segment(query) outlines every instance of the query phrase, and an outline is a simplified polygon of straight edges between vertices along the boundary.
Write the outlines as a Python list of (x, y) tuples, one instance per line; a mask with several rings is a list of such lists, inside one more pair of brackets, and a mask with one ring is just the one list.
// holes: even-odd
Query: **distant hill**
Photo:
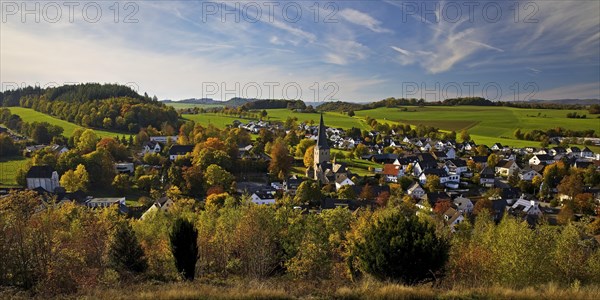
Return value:
[(560, 104), (573, 105), (587, 105), (600, 104), (600, 99), (563, 99), (549, 100), (535, 99), (533, 100), (527, 101), (525, 102), (546, 103)]

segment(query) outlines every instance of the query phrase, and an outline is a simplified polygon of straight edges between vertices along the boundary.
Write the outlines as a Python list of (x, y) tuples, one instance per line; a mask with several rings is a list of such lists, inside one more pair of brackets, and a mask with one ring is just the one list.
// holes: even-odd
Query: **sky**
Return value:
[(180, 100), (190, 98), (228, 99), (233, 97), (301, 99), (312, 102), (335, 101), (374, 101), (390, 97), (422, 98), (431, 101), (460, 96), (481, 96), (491, 100), (524, 101), (533, 99), (600, 98), (600, 1), (354, 1), (230, 1), (218, 2), (196, 1), (146, 1), (116, 2), (112, 1), (58, 2), (38, 1), (18, 2), (2, 0), (0, 27), (0, 81), (2, 90), (29, 85), (52, 86), (80, 82), (120, 83), (162, 99)]

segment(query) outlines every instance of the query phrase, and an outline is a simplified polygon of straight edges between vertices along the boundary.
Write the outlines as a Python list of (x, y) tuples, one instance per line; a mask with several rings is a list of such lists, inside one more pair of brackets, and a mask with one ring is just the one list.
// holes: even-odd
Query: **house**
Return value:
[(587, 147), (585, 147), (581, 152), (580, 157), (585, 158), (592, 158), (594, 157), (594, 153)]
[(148, 141), (150, 142), (146, 142), (143, 147), (142, 154), (145, 155), (149, 153), (159, 153), (162, 151), (162, 147), (160, 143), (155, 141)]
[(529, 160), (529, 165), (538, 165), (543, 164), (548, 165), (554, 163), (555, 161), (553, 157), (549, 155), (545, 155), (539, 154), (541, 155), (535, 155), (531, 158)]
[(91, 198), (85, 202), (85, 206), (89, 207), (90, 208), (104, 208), (109, 207), (113, 205), (118, 205), (119, 207), (119, 211), (122, 213), (127, 213), (128, 211), (126, 204), (126, 199), (125, 197), (122, 197), (118, 198)]
[(193, 151), (194, 147), (194, 145), (173, 145), (169, 150), (169, 156), (170, 160), (174, 161), (178, 158), (183, 157), (187, 155)]
[(292, 176), (283, 182), (283, 188), (285, 192), (290, 194), (294, 195), (299, 186), (299, 185), (305, 180), (297, 178), (296, 176)]
[(114, 163), (115, 171), (120, 174), (133, 174), (134, 172), (134, 164), (132, 163)]
[(492, 187), (494, 186), (495, 178), (495, 173), (493, 169), (488, 167), (485, 167), (480, 173), (480, 185), (484, 186), (485, 187)]
[(348, 185), (354, 185), (354, 182), (347, 177), (348, 176), (344, 174), (340, 174), (342, 175), (336, 176), (335, 182), (336, 190), (338, 190), (342, 187)]
[(415, 162), (413, 166), (413, 175), (415, 176), (419, 176), (424, 171), (428, 169), (432, 169), (437, 168), (437, 162), (434, 160), (422, 160)]
[(481, 165), (482, 169), (483, 168), (487, 167), (487, 164), (488, 156), (472, 156), (471, 155), (470, 160), (477, 164)]
[(445, 169), (428, 169), (423, 171), (419, 177), (419, 181), (424, 185), (427, 181), (427, 175), (434, 175), (440, 177), (440, 183), (445, 186), (451, 188), (458, 188), (460, 180), (460, 175), (456, 174), (448, 174)]
[(444, 192), (431, 192), (423, 195), (420, 199), (422, 199), (415, 205), (420, 209), (425, 209), (431, 211), (432, 211), (435, 206), (436, 203), (442, 201), (450, 201), (451, 203), (451, 198)]
[(464, 218), (461, 212), (453, 208), (448, 208), (443, 214), (444, 221), (446, 225), (451, 227), (453, 232), (454, 231), (454, 227), (463, 221), (464, 221)]
[(26, 175), (27, 188), (32, 189), (41, 188), (48, 192), (54, 192), (56, 188), (60, 186), (59, 183), (59, 176), (57, 172), (50, 166), (45, 165), (43, 166), (32, 166), (28, 171)]
[(424, 196), (425, 195), (425, 191), (418, 182), (414, 182), (407, 190), (406, 194), (414, 198), (420, 198)]
[(450, 159), (445, 162), (445, 167), (448, 173), (455, 174), (461, 174), (468, 171), (467, 162), (461, 159)]
[(50, 150), (60, 156), (61, 155), (64, 153), (69, 151), (69, 149), (65, 146), (54, 144), (49, 146)]
[(385, 164), (383, 168), (383, 170), (382, 174), (384, 177), (386, 182), (393, 182), (395, 183), (399, 180), (397, 179), (405, 174), (404, 173), (401, 165), (393, 164)]
[(548, 154), (555, 156), (561, 154), (566, 154), (566, 149), (565, 149), (561, 147), (555, 147), (548, 150)]
[(495, 143), (490, 149), (493, 151), (500, 151), (504, 149), (504, 145), (503, 147), (500, 143)]
[(453, 200), (453, 203), (456, 207), (458, 211), (465, 213), (471, 213), (473, 210), (474, 206), (471, 200), (467, 198), (466, 198), (461, 195)]
[(176, 143), (178, 139), (178, 136), (150, 136), (150, 141), (158, 142), (163, 144), (167, 144), (170, 140), (171, 143)]
[(453, 148), (449, 148), (446, 152), (446, 158), (449, 159), (455, 159), (456, 157), (456, 150)]
[(522, 180), (527, 181), (532, 181), (534, 177), (539, 176), (541, 176), (541, 174), (536, 171), (535, 170), (530, 168), (525, 168), (527, 169), (523, 169), (519, 174), (519, 178)]
[(516, 173), (520, 172), (521, 168), (517, 165), (516, 161), (512, 160), (500, 160), (495, 168), (495, 172), (500, 174), (502, 176), (509, 177)]
[(527, 200), (522, 197), (521, 197), (511, 206), (509, 210), (513, 215), (517, 215), (524, 214), (530, 216), (541, 216), (542, 212), (537, 201), (533, 200)]
[(275, 198), (273, 194), (272, 193), (262, 192), (256, 192), (251, 195), (251, 201), (255, 204), (262, 205), (266, 205), (275, 204)]
[(153, 205), (144, 212), (141, 217), (142, 220), (148, 217), (152, 212), (157, 211), (162, 211), (167, 212), (174, 203), (170, 198), (166, 197), (162, 197), (154, 202)]
[(577, 147), (570, 147), (566, 149), (566, 153), (573, 157), (578, 158), (579, 158), (581, 154), (581, 150)]

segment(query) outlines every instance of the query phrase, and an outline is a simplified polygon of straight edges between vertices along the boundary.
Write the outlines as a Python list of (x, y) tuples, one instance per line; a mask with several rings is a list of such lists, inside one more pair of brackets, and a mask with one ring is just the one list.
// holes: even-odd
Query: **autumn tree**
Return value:
[(128, 174), (117, 174), (114, 178), (112, 184), (112, 185), (115, 189), (116, 190), (121, 193), (125, 193), (129, 191), (131, 183), (130, 184), (130, 179)]
[(83, 191), (87, 191), (87, 187), (89, 182), (89, 175), (84, 165), (79, 164), (73, 172), (73, 170), (69, 170), (63, 174), (60, 180), (60, 184), (69, 192), (74, 192), (79, 190)]
[[(289, 153), (288, 149), (284, 141), (280, 139), (277, 139), (271, 148), (270, 154), (271, 158), (269, 165), (269, 170), (272, 175), (280, 177), (279, 180), (284, 180), (291, 170), (293, 159)], [(280, 178), (282, 174), (285, 178)]]
[(307, 138), (300, 140), (300, 142), (296, 145), (295, 152), (295, 156), (298, 157), (303, 157), (307, 151), (307, 149), (316, 144), (316, 141), (312, 139), (305, 139)]
[(460, 134), (461, 139), (463, 142), (467, 142), (471, 140), (470, 134), (468, 133), (467, 129), (463, 129)]
[(436, 175), (426, 175), (427, 180), (424, 186), (428, 191), (432, 192), (441, 189), (441, 187), (440, 178)]
[(357, 199), (357, 195), (353, 186), (351, 185), (345, 185), (341, 187), (340, 187), (337, 192), (338, 198), (341, 199), (355, 200)]
[(321, 197), (322, 197), (321, 190), (318, 183), (315, 181), (306, 180), (300, 184), (296, 192), (294, 199), (294, 203), (309, 203), (315, 206), (320, 205)]
[(570, 200), (574, 199), (576, 195), (580, 194), (583, 190), (583, 175), (579, 172), (573, 172), (573, 173), (562, 178), (560, 182), (557, 187), (559, 193), (569, 196)]
[(94, 130), (90, 129), (86, 129), (81, 135), (79, 138), (77, 145), (76, 143), (76, 147), (82, 154), (86, 154), (96, 150), (96, 146), (99, 139)]
[(310, 168), (308, 167), (313, 167), (314, 163), (314, 150), (315, 146), (314, 145), (307, 148), (303, 157), (303, 162), (305, 167)]
[(217, 165), (213, 164), (213, 165), (208, 166), (204, 174), (206, 183), (208, 187), (215, 186), (220, 186), (224, 188), (228, 188), (234, 180), (235, 178), (233, 175)]

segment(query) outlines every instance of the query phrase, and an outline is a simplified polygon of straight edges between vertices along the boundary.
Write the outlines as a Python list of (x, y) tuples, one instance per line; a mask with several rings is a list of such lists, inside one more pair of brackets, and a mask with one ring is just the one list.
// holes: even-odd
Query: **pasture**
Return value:
[(16, 174), (19, 169), (24, 165), (28, 163), (32, 159), (19, 156), (13, 156), (9, 157), (0, 157), (0, 186), (13, 186), (17, 185), (16, 178)]
[[(49, 124), (58, 125), (64, 129), (63, 135), (66, 137), (72, 136), (74, 131), (78, 128), (83, 128), (83, 127), (73, 123), (59, 119), (54, 117), (34, 110), (29, 108), (17, 107), (7, 107), (11, 112), (13, 114), (19, 115), (23, 121), (28, 122), (48, 122)], [(103, 130), (94, 128), (95, 133), (100, 137), (114, 137), (118, 135), (122, 135), (123, 133), (116, 132)]]

